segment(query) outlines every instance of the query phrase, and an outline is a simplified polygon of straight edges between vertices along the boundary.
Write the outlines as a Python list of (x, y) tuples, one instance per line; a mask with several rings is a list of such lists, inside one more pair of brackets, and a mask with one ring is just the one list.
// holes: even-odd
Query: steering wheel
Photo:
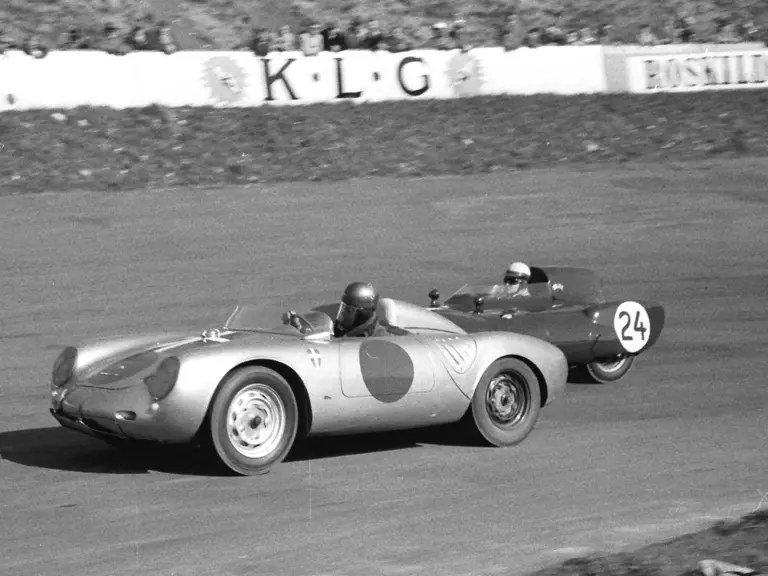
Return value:
[(307, 320), (294, 311), (290, 310), (282, 314), (282, 320), (284, 325), (290, 326), (298, 330), (302, 334), (304, 335), (312, 333), (313, 329), (312, 325)]

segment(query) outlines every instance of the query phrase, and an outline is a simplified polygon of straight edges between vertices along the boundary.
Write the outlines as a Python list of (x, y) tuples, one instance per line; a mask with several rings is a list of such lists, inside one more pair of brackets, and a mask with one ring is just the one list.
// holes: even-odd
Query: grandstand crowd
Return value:
[[(421, 48), (446, 50), (457, 49), (466, 50), (473, 47), (465, 34), (467, 23), (463, 18), (432, 23), (428, 29), (418, 30), (400, 27), (385, 30), (376, 19), (353, 18), (347, 24), (308, 22), (297, 31), (285, 26), (273, 31), (254, 24), (247, 16), (240, 20), (238, 27), (243, 33), (241, 40), (230, 46), (203, 46), (207, 49), (248, 50), (260, 56), (273, 52), (300, 51), (309, 56), (325, 51), (334, 52), (352, 49), (400, 52)], [(69, 28), (56, 43), (43, 39), (41, 35), (32, 34), (20, 39), (0, 27), (0, 54), (16, 49), (38, 58), (45, 57), (50, 50), (100, 50), (119, 55), (135, 51), (161, 51), (169, 54), (178, 51), (180, 45), (173, 24), (146, 14), (130, 30), (121, 30), (112, 23), (105, 23), (100, 30), (86, 30), (75, 27)], [(485, 46), (503, 46), (506, 50), (553, 45), (627, 44), (627, 38), (618, 38), (609, 22), (590, 27), (568, 27), (562, 13), (549, 13), (549, 21), (547, 25), (526, 26), (522, 18), (513, 13), (506, 16), (497, 28), (497, 36), (479, 44)], [(715, 20), (714, 26), (700, 27), (693, 16), (670, 17), (663, 27), (642, 26), (633, 42), (637, 45), (652, 45), (706, 42), (713, 43), (762, 42), (768, 44), (768, 35), (748, 18), (722, 18)]]

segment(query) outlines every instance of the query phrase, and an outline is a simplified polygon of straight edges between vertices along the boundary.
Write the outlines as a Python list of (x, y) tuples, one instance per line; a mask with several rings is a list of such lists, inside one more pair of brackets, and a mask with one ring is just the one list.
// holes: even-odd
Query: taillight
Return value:
[(65, 348), (55, 360), (52, 371), (52, 385), (57, 388), (61, 387), (65, 384), (72, 378), (77, 360), (77, 348), (69, 346)]
[(143, 379), (146, 385), (150, 394), (155, 401), (160, 400), (168, 396), (173, 389), (177, 379), (180, 367), (180, 362), (178, 358), (174, 357), (168, 357), (161, 361), (154, 373)]

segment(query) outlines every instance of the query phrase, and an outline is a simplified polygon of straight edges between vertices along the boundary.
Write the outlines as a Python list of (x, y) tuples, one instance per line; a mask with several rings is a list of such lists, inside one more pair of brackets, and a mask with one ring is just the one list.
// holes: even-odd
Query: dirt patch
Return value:
[(707, 529), (658, 544), (654, 544), (633, 552), (607, 555), (593, 554), (567, 560), (560, 565), (535, 572), (533, 576), (669, 576), (698, 574), (698, 562), (707, 559), (714, 559), (750, 568), (760, 573), (768, 571), (768, 510), (752, 513), (737, 521), (729, 522), (720, 522)]

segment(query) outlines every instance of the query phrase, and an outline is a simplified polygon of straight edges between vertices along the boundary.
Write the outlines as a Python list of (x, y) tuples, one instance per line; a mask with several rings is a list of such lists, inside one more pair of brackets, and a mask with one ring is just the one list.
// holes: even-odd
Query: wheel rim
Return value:
[(489, 384), (486, 396), (486, 407), (491, 420), (500, 427), (510, 427), (519, 423), (529, 411), (531, 398), (527, 383), (520, 375), (509, 373), (504, 373), (496, 376)]
[(253, 459), (265, 457), (277, 449), (284, 435), (287, 425), (286, 408), (281, 398), (271, 387), (261, 384), (251, 384), (238, 392), (229, 405), (227, 412), (227, 432), (230, 443), (241, 455)]
[(627, 356), (620, 355), (613, 360), (607, 361), (596, 361), (595, 363), (602, 371), (610, 373), (619, 371), (629, 359), (631, 357)]

